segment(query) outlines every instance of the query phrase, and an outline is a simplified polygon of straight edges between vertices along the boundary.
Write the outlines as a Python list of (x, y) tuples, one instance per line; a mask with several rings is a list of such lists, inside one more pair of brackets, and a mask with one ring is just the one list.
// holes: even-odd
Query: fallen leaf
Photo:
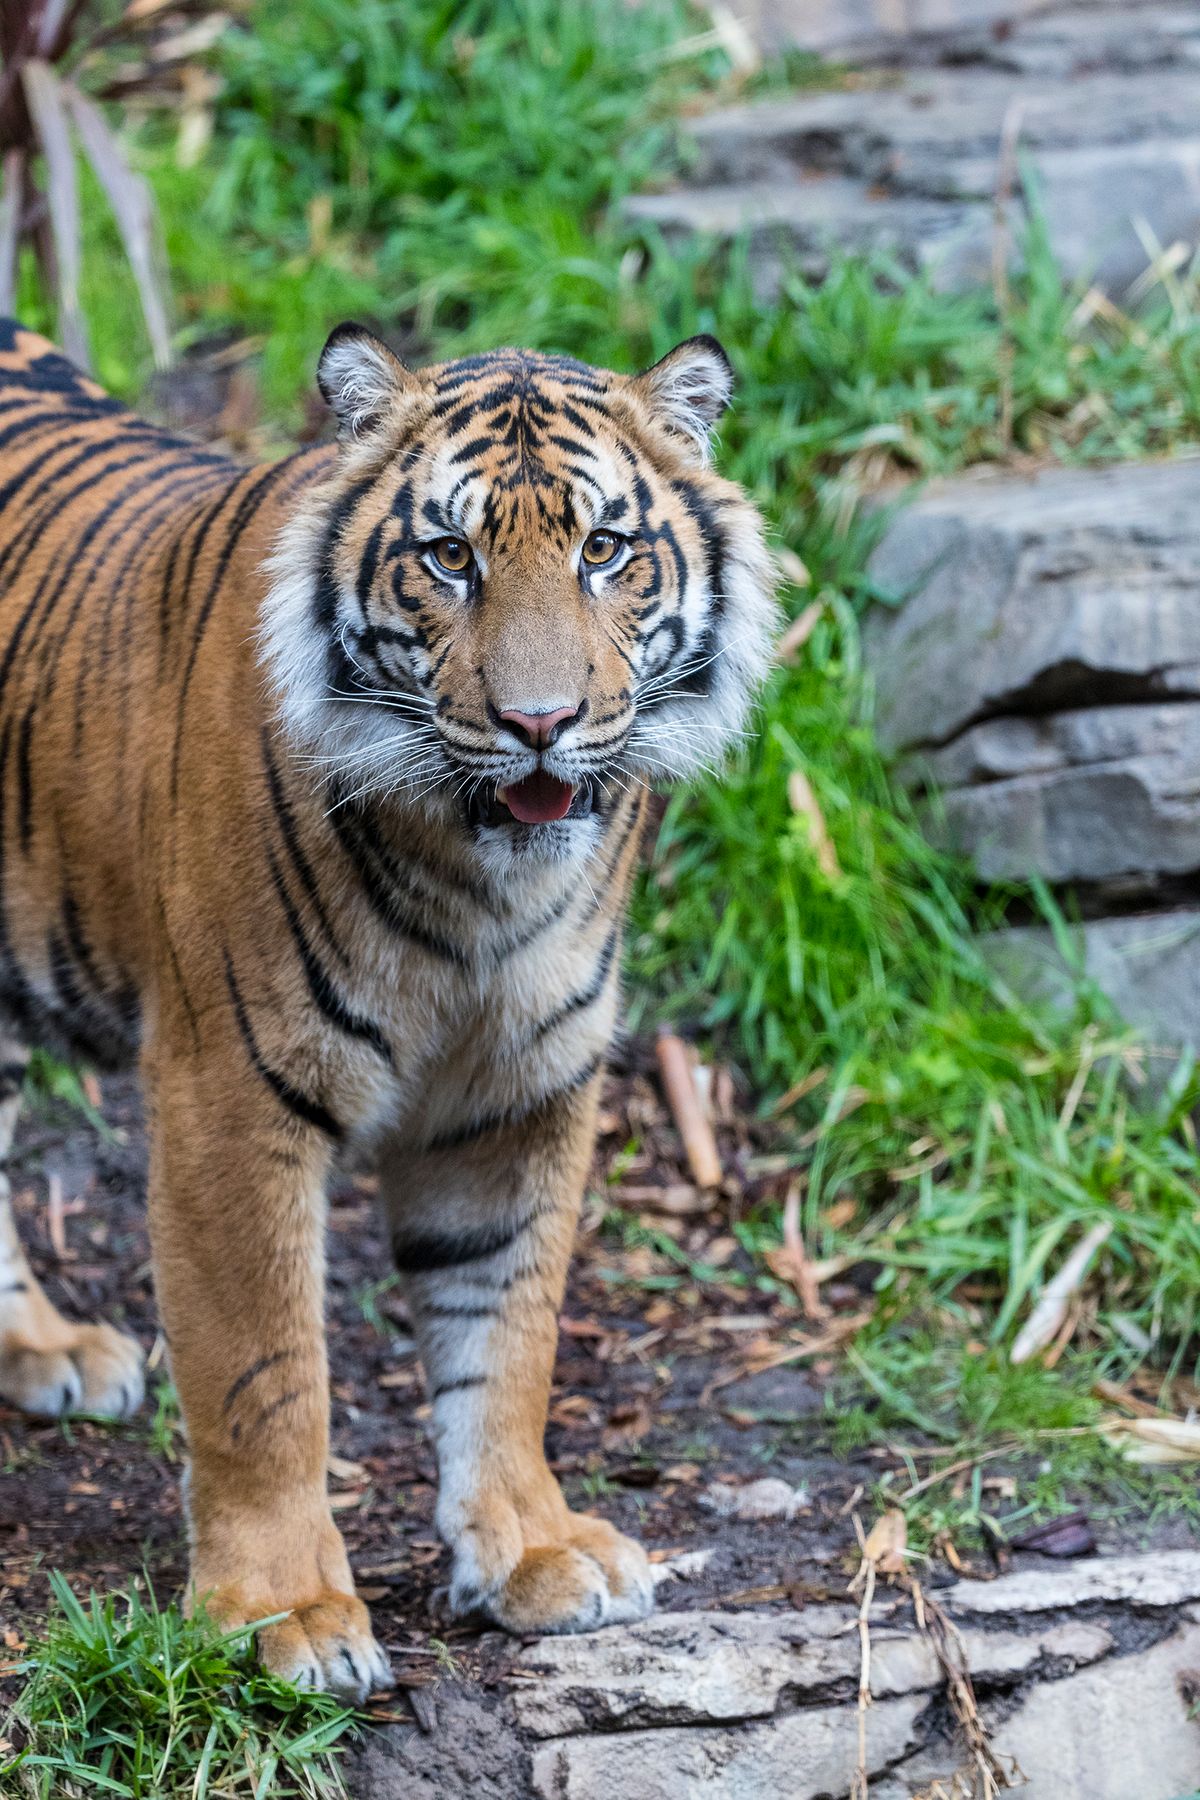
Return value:
[(1033, 1551), (1055, 1558), (1066, 1558), (1093, 1553), (1097, 1547), (1089, 1519), (1082, 1510), (1044, 1522), (1010, 1541), (1014, 1549)]
[(343, 1482), (366, 1481), (367, 1472), (362, 1465), (330, 1453), (327, 1458), (327, 1471), (331, 1478)]
[(1024, 1363), (1046, 1347), (1061, 1329), (1066, 1319), (1070, 1301), (1085, 1279), (1094, 1256), (1112, 1231), (1112, 1221), (1101, 1221), (1085, 1234), (1047, 1285), (1012, 1347), (1009, 1360), (1014, 1366)]
[(813, 601), (794, 619), (781, 635), (776, 645), (775, 656), (777, 661), (786, 665), (794, 663), (800, 650), (808, 640), (825, 610), (823, 601)]
[(1168, 1417), (1127, 1419), (1114, 1416), (1101, 1421), (1099, 1431), (1108, 1441), (1122, 1449), (1127, 1458), (1138, 1463), (1152, 1465), (1167, 1465), (1200, 1461), (1200, 1420), (1181, 1420)]
[(837, 880), (841, 874), (840, 864), (821, 809), (811, 785), (803, 771), (796, 769), (790, 773), (787, 786), (788, 798), (792, 811), (806, 821), (813, 850), (818, 866), (828, 881)]
[(702, 1193), (691, 1183), (675, 1183), (662, 1186), (646, 1185), (622, 1185), (613, 1190), (613, 1197), (621, 1204), (677, 1216), (684, 1216), (710, 1211), (714, 1202), (711, 1193)]
[(681, 1136), (694, 1181), (700, 1189), (719, 1187), (722, 1177), (722, 1167), (713, 1129), (702, 1102), (692, 1058), (687, 1045), (676, 1034), (661, 1030), (656, 1041), (657, 1059), (664, 1092), (675, 1124)]
[(879, 1573), (885, 1575), (898, 1575), (904, 1573), (906, 1567), (907, 1537), (907, 1525), (904, 1513), (897, 1508), (889, 1508), (877, 1520), (865, 1539), (862, 1552), (864, 1560), (871, 1562)]

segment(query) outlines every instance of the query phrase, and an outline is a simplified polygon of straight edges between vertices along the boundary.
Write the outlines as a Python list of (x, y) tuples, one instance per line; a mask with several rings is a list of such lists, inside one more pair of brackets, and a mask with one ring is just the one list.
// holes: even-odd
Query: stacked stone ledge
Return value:
[[(910, 787), (923, 796), (930, 832), (948, 847), (971, 855), (983, 880), (1023, 882), (1036, 875), (1068, 894), (1085, 919), (1081, 944), (1087, 968), (1130, 1021), (1165, 1045), (1200, 1044), (1200, 459), (1095, 470), (1050, 469), (1024, 479), (992, 474), (934, 485), (896, 516), (872, 562), (872, 581), (894, 604), (877, 608), (866, 629), (867, 658), (875, 679), (878, 734)], [(1067, 990), (1061, 962), (1046, 933), (1018, 929), (993, 945), (1007, 973), (1045, 997)]]

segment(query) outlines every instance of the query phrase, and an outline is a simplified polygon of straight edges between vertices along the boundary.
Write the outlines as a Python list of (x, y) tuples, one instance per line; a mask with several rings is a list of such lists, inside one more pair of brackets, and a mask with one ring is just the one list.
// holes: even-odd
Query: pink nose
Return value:
[(498, 716), (528, 747), (540, 750), (554, 744), (568, 725), (580, 716), (582, 708), (569, 706), (538, 714), (514, 710), (502, 711)]

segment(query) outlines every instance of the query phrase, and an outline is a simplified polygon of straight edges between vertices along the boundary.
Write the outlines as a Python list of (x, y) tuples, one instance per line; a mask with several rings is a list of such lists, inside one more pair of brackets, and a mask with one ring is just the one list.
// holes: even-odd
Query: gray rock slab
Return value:
[(971, 255), (977, 226), (957, 202), (884, 196), (855, 180), (818, 171), (806, 177), (682, 188), (668, 193), (637, 195), (625, 203), (626, 214), (674, 239), (692, 235), (717, 240), (743, 236), (747, 240), (759, 292), (765, 296), (775, 290), (785, 259), (814, 279), (824, 275), (833, 252), (885, 250), (912, 264)]
[(1086, 470), (1050, 469), (1030, 477), (970, 479), (932, 484), (915, 503), (900, 510), (871, 561), (872, 578), (900, 605), (875, 610), (865, 633), (866, 652), (876, 680), (876, 726), (887, 749), (939, 746), (988, 715), (1200, 694), (1200, 459)]
[(1200, 1779), (1200, 1722), (1189, 1716), (1188, 1689), (1200, 1664), (1200, 1629), (1192, 1626), (1150, 1649), (1052, 1685), (1032, 1687), (1014, 1715), (996, 1727), (997, 1749), (1015, 1758), (1029, 1782), (1021, 1791), (1026, 1800), (1147, 1800), (1177, 1800), (1195, 1793)]
[[(630, 200), (629, 214), (672, 235), (749, 236), (759, 290), (772, 291), (789, 257), (818, 278), (835, 252), (884, 250), (911, 268), (928, 267), (937, 286), (958, 290), (991, 279), (995, 230), (992, 216), (1001, 141), (1015, 141), (1034, 177), (1038, 203), (1056, 257), (1068, 277), (1090, 276), (1112, 291), (1124, 289), (1148, 264), (1144, 227), (1163, 244), (1200, 238), (1200, 148), (1195, 87), (1200, 58), (1200, 12), (1175, 5), (1030, 7), (1013, 0), (1002, 9), (1006, 30), (998, 32), (983, 0), (835, 0), (851, 39), (890, 19), (899, 49), (894, 65), (833, 89), (721, 108), (692, 124), (699, 162), (680, 191)], [(932, 32), (943, 48), (917, 67), (902, 49)], [(1009, 249), (1015, 263), (1021, 254), (1023, 181), (1014, 197)], [(772, 8), (752, 8), (751, 27), (763, 39)], [(817, 0), (790, 0), (802, 13)], [(818, 28), (809, 41), (827, 41)]]
[[(1194, 1794), (1200, 1774), (1200, 1726), (1190, 1717), (1187, 1697), (1200, 1663), (1200, 1627), (1185, 1620), (1177, 1631), (1140, 1653), (1111, 1660), (1060, 1681), (1028, 1688), (1004, 1716), (985, 1700), (981, 1710), (993, 1733), (993, 1745), (1002, 1756), (1014, 1758), (1026, 1779), (1017, 1791), (1031, 1800), (1181, 1800)], [(927, 1800), (931, 1792), (954, 1792), (949, 1783), (965, 1761), (962, 1743), (936, 1735), (871, 1788), (872, 1800)]]
[[(1014, 96), (1012, 79), (997, 73), (941, 69), (918, 72), (897, 85), (813, 93), (719, 109), (696, 120), (690, 128), (701, 152), (697, 178), (702, 184), (777, 179), (820, 168), (891, 186), (897, 192), (931, 193), (940, 197), (991, 197), (994, 192), (998, 145)], [(1022, 85), (1020, 143), (1030, 149), (1073, 149), (1135, 144), (1148, 140), (1194, 140), (1198, 126), (1195, 70), (1156, 69), (1139, 76), (1103, 73), (1064, 88), (1060, 81)], [(955, 159), (979, 158), (966, 180), (952, 174)]]
[[(1092, 921), (1073, 928), (1071, 934), (1082, 970), (1110, 1000), (1120, 1016), (1153, 1046), (1200, 1049), (1200, 910), (1174, 909)], [(1033, 1003), (1070, 1010), (1074, 1002), (1075, 978), (1048, 929), (1021, 927), (989, 934), (981, 941), (984, 953), (999, 975), (1017, 992)]]
[[(872, 51), (880, 55), (895, 54), (898, 48), (920, 39), (988, 41), (998, 28), (1032, 19), (1045, 10), (1046, 0), (734, 0), (733, 10), (763, 49), (771, 53), (793, 46), (818, 51)], [(1101, 15), (1120, 4), (1120, 0), (1092, 0), (1086, 11)]]
[(1077, 1560), (1065, 1569), (1019, 1571), (990, 1582), (963, 1580), (943, 1591), (939, 1598), (955, 1614), (998, 1617), (1063, 1610), (1094, 1602), (1112, 1602), (1144, 1608), (1175, 1608), (1200, 1598), (1200, 1550), (1178, 1550)]
[[(529, 1678), (514, 1689), (514, 1706), (521, 1725), (541, 1738), (587, 1731), (743, 1722), (774, 1717), (782, 1704), (810, 1706), (835, 1694), (848, 1700), (857, 1688), (860, 1655), (853, 1610), (821, 1606), (798, 1614), (668, 1613), (622, 1630), (544, 1641), (523, 1652), (517, 1667)], [(965, 1630), (964, 1645), (976, 1681), (1011, 1680), (1036, 1671), (1077, 1667), (1107, 1655), (1113, 1640), (1101, 1625), (1073, 1621), (1041, 1632)], [(879, 1620), (872, 1631), (872, 1691), (878, 1699), (941, 1688), (941, 1670), (927, 1642), (908, 1625)]]
[[(556, 1740), (534, 1751), (533, 1791), (539, 1800), (609, 1800), (609, 1796), (627, 1796), (629, 1800), (762, 1800), (765, 1795), (807, 1800), (847, 1794), (857, 1755), (857, 1717), (853, 1705), (809, 1708), (768, 1724), (715, 1729), (683, 1728), (600, 1734)], [(917, 1721), (928, 1697), (917, 1695), (879, 1702), (871, 1708), (868, 1720), (867, 1763), (869, 1775), (889, 1768), (918, 1742)]]
[(1200, 868), (1200, 704), (1182, 702), (1106, 707), (1038, 717), (1001, 717), (971, 727), (943, 749), (916, 760), (903, 772), (910, 781), (932, 780), (941, 791), (928, 816), (933, 834), (951, 848), (970, 854), (984, 880), (1026, 879), (1035, 873), (1052, 882), (1110, 882), (1138, 875), (1184, 874)]

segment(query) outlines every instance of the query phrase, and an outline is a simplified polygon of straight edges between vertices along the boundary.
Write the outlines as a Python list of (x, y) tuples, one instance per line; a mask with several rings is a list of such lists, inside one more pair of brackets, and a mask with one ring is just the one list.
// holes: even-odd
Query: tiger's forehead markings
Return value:
[(529, 529), (575, 537), (582, 528), (576, 482), (587, 488), (595, 521), (613, 522), (628, 509), (624, 496), (612, 493), (613, 464), (596, 443), (595, 426), (579, 408), (590, 403), (596, 412), (606, 410), (595, 402), (609, 391), (603, 375), (570, 357), (506, 350), (459, 360), (432, 372), (433, 414), (446, 432), (438, 488), (425, 502), (425, 516), (441, 525), (458, 515), (499, 547)]

